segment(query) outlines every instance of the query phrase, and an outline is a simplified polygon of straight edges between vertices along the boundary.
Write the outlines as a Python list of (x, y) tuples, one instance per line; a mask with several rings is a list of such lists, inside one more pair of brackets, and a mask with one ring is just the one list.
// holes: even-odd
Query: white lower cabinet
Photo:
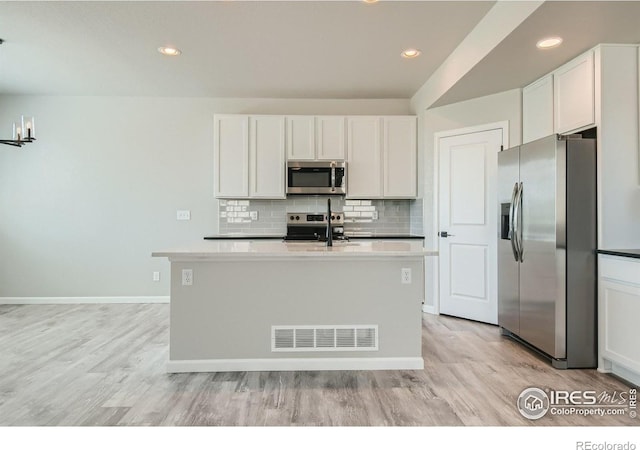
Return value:
[(605, 255), (599, 255), (599, 297), (598, 301), (599, 345), (598, 371), (612, 373), (635, 384), (640, 384), (640, 328), (637, 323), (640, 316), (640, 259)]

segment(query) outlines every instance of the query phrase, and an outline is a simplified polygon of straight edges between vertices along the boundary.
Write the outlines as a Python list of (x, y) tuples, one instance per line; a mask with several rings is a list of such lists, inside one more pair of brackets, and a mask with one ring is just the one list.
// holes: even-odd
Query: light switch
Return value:
[(190, 220), (190, 210), (177, 210), (177, 212), (176, 216), (177, 220)]

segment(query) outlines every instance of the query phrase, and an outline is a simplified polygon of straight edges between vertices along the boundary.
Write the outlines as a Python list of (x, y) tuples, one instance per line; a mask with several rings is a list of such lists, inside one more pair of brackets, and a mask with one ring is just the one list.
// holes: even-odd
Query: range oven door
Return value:
[(313, 194), (344, 195), (346, 192), (346, 163), (342, 161), (338, 162), (334, 161), (321, 162), (301, 161), (289, 161), (287, 164), (287, 194)]

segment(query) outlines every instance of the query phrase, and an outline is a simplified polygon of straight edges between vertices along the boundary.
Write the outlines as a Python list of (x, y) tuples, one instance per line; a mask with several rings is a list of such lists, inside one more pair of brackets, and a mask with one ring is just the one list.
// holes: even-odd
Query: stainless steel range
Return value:
[[(327, 241), (327, 225), (328, 227), (327, 213), (311, 213), (287, 212), (287, 234), (284, 240), (291, 241)], [(345, 240), (344, 231), (344, 217), (342, 212), (332, 212), (331, 217), (331, 222), (332, 238), (335, 240)]]

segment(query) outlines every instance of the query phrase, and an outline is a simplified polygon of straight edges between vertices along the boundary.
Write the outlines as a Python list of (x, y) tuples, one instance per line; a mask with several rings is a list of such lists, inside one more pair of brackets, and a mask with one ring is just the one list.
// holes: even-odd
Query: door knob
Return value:
[(456, 235), (450, 234), (446, 231), (443, 231), (439, 233), (439, 236), (445, 238), (454, 236)]

